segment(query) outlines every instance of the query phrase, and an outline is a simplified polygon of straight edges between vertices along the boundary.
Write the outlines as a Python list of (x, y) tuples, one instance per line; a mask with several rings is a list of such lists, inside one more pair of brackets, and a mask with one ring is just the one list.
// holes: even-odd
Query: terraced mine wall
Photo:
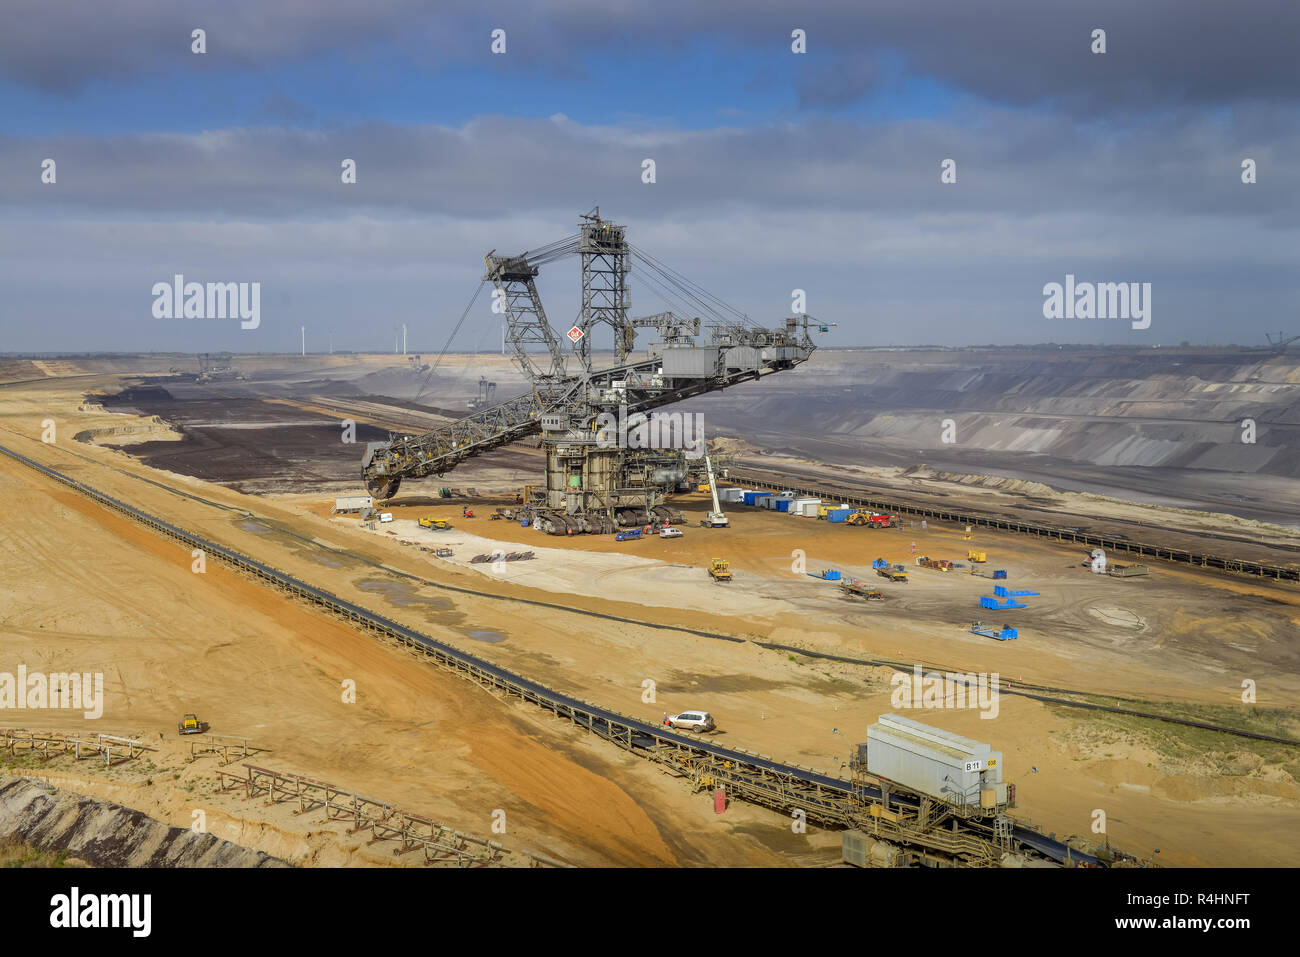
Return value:
[(742, 385), (722, 395), (693, 401), (690, 409), (704, 414), (709, 434), (739, 437), (761, 449), (830, 464), (910, 468), (924, 463), (941, 472), (1001, 476), (1131, 501), (1232, 515), (1300, 528), (1300, 351), (1282, 356), (1265, 350), (1041, 348), (820, 350), (813, 361), (772, 381)]
[(49, 785), (27, 778), (0, 775), (0, 838), (47, 851), (64, 851), (97, 867), (288, 867), (286, 862), (206, 833), (200, 834), (189, 829), (169, 826), (140, 811), (65, 791), (52, 790)]
[[(1218, 351), (1134, 349), (1007, 349), (919, 350), (826, 350), (782, 383), (767, 383), (718, 400), (719, 404), (740, 400), (754, 419), (801, 423), (810, 434), (893, 441), (906, 448), (941, 447), (940, 413), (956, 418), (958, 446), (1014, 455), (1029, 453), (1098, 466), (1198, 469), (1295, 477), (1300, 469), (1300, 357), (1257, 350)], [(1241, 422), (1249, 417), (1257, 425), (1253, 442), (1243, 442)], [(790, 404), (789, 390), (805, 393), (806, 399)]]

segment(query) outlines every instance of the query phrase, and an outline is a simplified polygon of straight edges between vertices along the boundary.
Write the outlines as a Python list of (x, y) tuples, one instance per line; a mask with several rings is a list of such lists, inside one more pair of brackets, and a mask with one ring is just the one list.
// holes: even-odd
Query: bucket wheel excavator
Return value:
[[(670, 467), (681, 458), (650, 449), (628, 449), (623, 428), (610, 424), (634, 422), (639, 414), (791, 368), (807, 360), (816, 347), (808, 329), (828, 330), (806, 315), (791, 317), (774, 330), (755, 326), (745, 316), (627, 241), (625, 227), (601, 218), (598, 208), (581, 217), (578, 234), (515, 256), (485, 255), (482, 282), (493, 286), (493, 311), (504, 314), (506, 338), (513, 348), (513, 361), (529, 382), (529, 391), (423, 434), (399, 436), (368, 446), (361, 468), (369, 494), (379, 500), (393, 499), (403, 481), (447, 473), (468, 458), (538, 434), (547, 456), (546, 501), (535, 503), (534, 519), (544, 530), (556, 534), (614, 530), (615, 526), (680, 519), (680, 513), (664, 503), (669, 491), (685, 479)], [(573, 254), (581, 260), (581, 308), (564, 346), (551, 327), (535, 286), (540, 267)], [(643, 318), (629, 318), (627, 280), (634, 261), (644, 285), (683, 312), (667, 311)], [(607, 368), (594, 369), (590, 330), (603, 323), (613, 330), (615, 362)], [(631, 357), (638, 329), (657, 329), (660, 339), (640, 359)], [(689, 310), (710, 317), (708, 341), (699, 344), (701, 317), (681, 318)]]

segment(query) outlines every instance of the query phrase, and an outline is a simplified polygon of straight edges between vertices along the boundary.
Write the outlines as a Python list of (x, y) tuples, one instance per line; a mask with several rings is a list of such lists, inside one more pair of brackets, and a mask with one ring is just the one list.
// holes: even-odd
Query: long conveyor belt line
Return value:
[[(636, 755), (648, 758), (691, 778), (696, 785), (724, 784), (731, 794), (786, 812), (801, 808), (811, 820), (831, 826), (857, 826), (867, 820), (865, 801), (881, 802), (884, 798), (879, 787), (861, 786), (818, 770), (787, 764), (737, 748), (724, 748), (697, 736), (671, 730), (562, 693), (423, 634), (231, 549), (191, 533), (1, 445), (0, 452), (102, 505), (188, 547), (200, 549), (239, 570), (353, 623), (432, 658), (437, 663), (492, 690), (521, 698), (570, 721)], [(965, 857), (970, 863), (989, 856), (978, 831), (893, 835)], [(1011, 839), (1056, 861), (1095, 864), (1096, 860), (1025, 825), (1014, 823)], [(889, 807), (912, 811), (919, 803), (913, 795), (889, 791)]]
[[(731, 481), (774, 490), (789, 490), (799, 494), (897, 514), (903, 514), (1031, 535), (1126, 553), (1137, 557), (1170, 561), (1198, 567), (1250, 575), (1280, 581), (1300, 581), (1300, 566), (1284, 566), (1196, 553), (1168, 546), (1139, 543), (1123, 538), (1085, 533), (1071, 529), (997, 518), (988, 515), (968, 514), (947, 509), (866, 498), (860, 491), (850, 491), (827, 486), (807, 487), (770, 481), (743, 469), (731, 469)], [(781, 476), (778, 470), (765, 470), (768, 474)]]

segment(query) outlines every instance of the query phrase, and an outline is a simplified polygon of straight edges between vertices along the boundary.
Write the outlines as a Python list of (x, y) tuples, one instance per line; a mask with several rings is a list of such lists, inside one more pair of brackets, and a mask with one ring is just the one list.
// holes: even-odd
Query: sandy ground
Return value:
[[(107, 707), (97, 723), (66, 712), (10, 712), (6, 724), (137, 735), (163, 748), (151, 786), (127, 777), (106, 787), (94, 786), (93, 765), (49, 772), (51, 781), (140, 808), (181, 826), (196, 807), (218, 811), (218, 834), (246, 844), (267, 810), (188, 788), (197, 775), (179, 761), (185, 745), (171, 731), (180, 713), (195, 711), (221, 733), (245, 734), (270, 751), (253, 762), (345, 785), (435, 817), (468, 832), (489, 835), (493, 810), (506, 810), (508, 830), (499, 840), (579, 863), (655, 864), (720, 862), (775, 863), (778, 857), (753, 840), (715, 840), (690, 825), (713, 823), (704, 799), (693, 799), (667, 777), (523, 706), (503, 704), (488, 694), (215, 565), (195, 576), (188, 556), (158, 537), (6, 463), (0, 470), (4, 507), (25, 517), (5, 524), (4, 670), (78, 670), (105, 674)], [(303, 842), (284, 833), (251, 842), (260, 849), (304, 860)], [(333, 841), (317, 841), (306, 861), (340, 863)], [(273, 809), (269, 817), (286, 832), (294, 829), (286, 810)], [(342, 703), (343, 680), (356, 681), (357, 704)], [(738, 808), (733, 824), (754, 823), (755, 811)], [(183, 774), (174, 788), (165, 779), (175, 769)], [(674, 832), (679, 817), (690, 839)], [(130, 582), (130, 600), (124, 600), (122, 582)]]
[[(439, 578), (449, 564), (464, 567), (479, 579), (530, 587), (579, 607), (606, 608), (612, 595), (625, 607), (621, 613), (702, 628), (699, 612), (740, 620), (716, 627), (729, 634), (748, 634), (832, 653), (901, 655), (965, 670), (1001, 672), (1037, 682), (1101, 693), (1146, 695), (1154, 683), (1173, 698), (1228, 705), (1239, 700), (1240, 678), (1268, 674), (1268, 707), (1300, 705), (1297, 650), (1291, 638), (1300, 615), (1300, 592), (1291, 586), (1208, 575), (1162, 563), (1145, 579), (1125, 580), (1093, 575), (1079, 563), (1084, 553), (1076, 548), (988, 531), (967, 543), (956, 528), (938, 526), (881, 530), (840, 526), (753, 508), (732, 508), (732, 530), (692, 528), (708, 506), (705, 495), (680, 497), (688, 522), (682, 539), (617, 542), (610, 536), (552, 537), (507, 521), (486, 521), (490, 506), (479, 505), (476, 519), (460, 519), (460, 505), (390, 504), (395, 521), (366, 532), (353, 517), (328, 518), (340, 540), (378, 537), (404, 548), (422, 565), (426, 577)], [(993, 595), (994, 582), (960, 569), (946, 573), (915, 567), (915, 554), (964, 561), (971, 546), (987, 553), (986, 568), (1005, 568), (1010, 588), (1037, 591), (1022, 610), (982, 611), (978, 598)], [(830, 567), (880, 586), (888, 600), (871, 604), (843, 599), (834, 584), (808, 577)], [(1022, 633), (1016, 644), (990, 642), (965, 631), (976, 618), (1012, 622)], [(907, 585), (887, 583), (873, 575), (870, 562), (878, 556), (911, 568)], [(532, 550), (536, 560), (498, 565), (468, 563), (469, 557), (501, 551)], [(728, 558), (735, 573), (734, 587), (712, 583), (704, 568), (715, 557)], [(327, 519), (332, 504), (311, 496), (287, 496), (277, 499)], [(454, 527), (443, 533), (417, 528), (419, 516), (446, 518)], [(418, 548), (453, 547), (453, 559), (437, 559)]]
[[(62, 436), (117, 423), (80, 407), (82, 382), (7, 387), (0, 399), (0, 443), (439, 638), (567, 691), (654, 721), (664, 712), (704, 706), (720, 718), (720, 741), (834, 772), (877, 715), (893, 709), (885, 670), (816, 661), (742, 644), (447, 592), (390, 575), (383, 565), (429, 580), (613, 614), (844, 653), (907, 658), (1082, 690), (1229, 705), (1238, 700), (1241, 678), (1258, 676), (1261, 706), (1294, 708), (1299, 690), (1292, 647), (1298, 613), (1295, 589), (1160, 568), (1142, 583), (1093, 578), (1068, 548), (983, 532), (974, 544), (1011, 573), (1010, 585), (1043, 591), (1020, 616), (1021, 640), (997, 644), (965, 633), (971, 619), (998, 617), (975, 607), (993, 583), (918, 569), (882, 603), (853, 603), (791, 567), (801, 549), (809, 572), (830, 566), (866, 576), (873, 557), (910, 561), (912, 543), (933, 556), (961, 558), (966, 546), (955, 529), (874, 531), (737, 508), (727, 532), (688, 528), (684, 539), (615, 543), (611, 537), (552, 538), (485, 515), (466, 521), (418, 486), (395, 506), (401, 528), (366, 532), (355, 519), (331, 517), (323, 496), (250, 497), (200, 481), (151, 472), (117, 451), (68, 442), (40, 444), (40, 422), (52, 415)], [(183, 711), (197, 711), (219, 731), (249, 734), (272, 751), (258, 762), (349, 786), (477, 833), (489, 830), (491, 810), (506, 808), (511, 829), (500, 839), (579, 863), (808, 863), (835, 859), (835, 834), (795, 838), (778, 815), (737, 805), (715, 818), (705, 797), (565, 725), (489, 695), (216, 566), (194, 576), (187, 552), (6, 460), (0, 460), (2, 669), (104, 670), (111, 706), (96, 727), (165, 736)], [(1018, 814), (1061, 836), (1087, 833), (1094, 809), (1106, 809), (1115, 845), (1143, 855), (1157, 845), (1166, 864), (1296, 864), (1297, 803), (1296, 780), (1275, 761), (1231, 775), (1153, 752), (1141, 734), (1117, 737), (1030, 700), (1005, 696), (993, 721), (968, 711), (929, 711), (923, 720), (989, 741), (1002, 750), (1021, 794)], [(231, 801), (232, 840), (326, 864), (346, 854), (296, 820), (272, 820), (276, 834), (257, 844), (258, 823), (278, 812)], [(178, 785), (101, 781), (77, 767), (82, 788), (185, 825), (195, 796)], [(494, 543), (543, 555), (501, 573), (461, 563)], [(730, 587), (711, 583), (703, 569), (712, 557), (728, 557), (738, 577)], [(457, 561), (446, 562), (401, 541), (453, 545)], [(412, 528), (424, 513), (452, 519), (449, 534)], [(357, 680), (358, 704), (341, 704), (339, 683)], [(86, 721), (46, 711), (44, 725), (75, 727)], [(228, 507), (182, 498), (142, 477)], [(699, 498), (684, 502), (690, 520), (704, 510)], [(642, 701), (645, 680), (655, 682), (656, 701)]]

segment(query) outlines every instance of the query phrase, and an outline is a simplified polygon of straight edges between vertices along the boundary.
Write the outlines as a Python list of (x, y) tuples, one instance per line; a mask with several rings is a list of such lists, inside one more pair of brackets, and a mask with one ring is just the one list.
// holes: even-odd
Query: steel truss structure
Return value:
[(396, 856), (421, 850), (426, 864), (454, 864), (458, 867), (516, 866), (568, 866), (543, 855), (521, 850), (513, 851), (498, 842), (466, 834), (425, 816), (408, 812), (389, 802), (369, 797), (329, 783), (298, 775), (244, 763), (244, 772), (219, 771), (218, 790), (222, 792), (242, 791), (248, 800), (266, 795), (268, 804), (297, 803), (296, 815), (322, 810), (325, 821), (350, 823), (345, 832), (350, 835), (369, 830), (372, 834), (369, 844), (394, 840), (400, 845), (391, 852)]
[[(494, 306), (503, 312), (515, 363), (530, 383), (530, 391), (423, 434), (391, 437), (388, 442), (370, 444), (362, 463), (362, 476), (370, 493), (378, 499), (392, 499), (404, 480), (444, 474), (469, 458), (539, 433), (548, 452), (547, 502), (542, 528), (555, 533), (608, 530), (614, 526), (669, 517), (661, 503), (669, 489), (629, 495), (635, 483), (626, 480), (621, 455), (592, 467), (587, 459), (598, 450), (608, 450), (597, 428), (601, 416), (635, 415), (791, 368), (807, 360), (816, 347), (808, 331), (810, 316), (790, 317), (777, 329), (758, 328), (707, 293), (644, 252), (637, 259), (658, 287), (675, 292), (721, 321), (710, 323), (711, 341), (697, 345), (702, 321), (667, 311), (639, 319), (629, 319), (628, 277), (634, 252), (623, 226), (602, 219), (598, 208), (583, 216), (577, 235), (517, 256), (486, 255), (483, 280), (494, 286)], [(581, 259), (581, 304), (570, 354), (576, 358), (576, 373), (548, 321), (534, 282), (542, 265), (576, 253)], [(617, 364), (605, 369), (592, 369), (592, 329), (607, 324), (613, 332)], [(641, 360), (631, 360), (638, 328), (658, 330), (661, 338)]]

